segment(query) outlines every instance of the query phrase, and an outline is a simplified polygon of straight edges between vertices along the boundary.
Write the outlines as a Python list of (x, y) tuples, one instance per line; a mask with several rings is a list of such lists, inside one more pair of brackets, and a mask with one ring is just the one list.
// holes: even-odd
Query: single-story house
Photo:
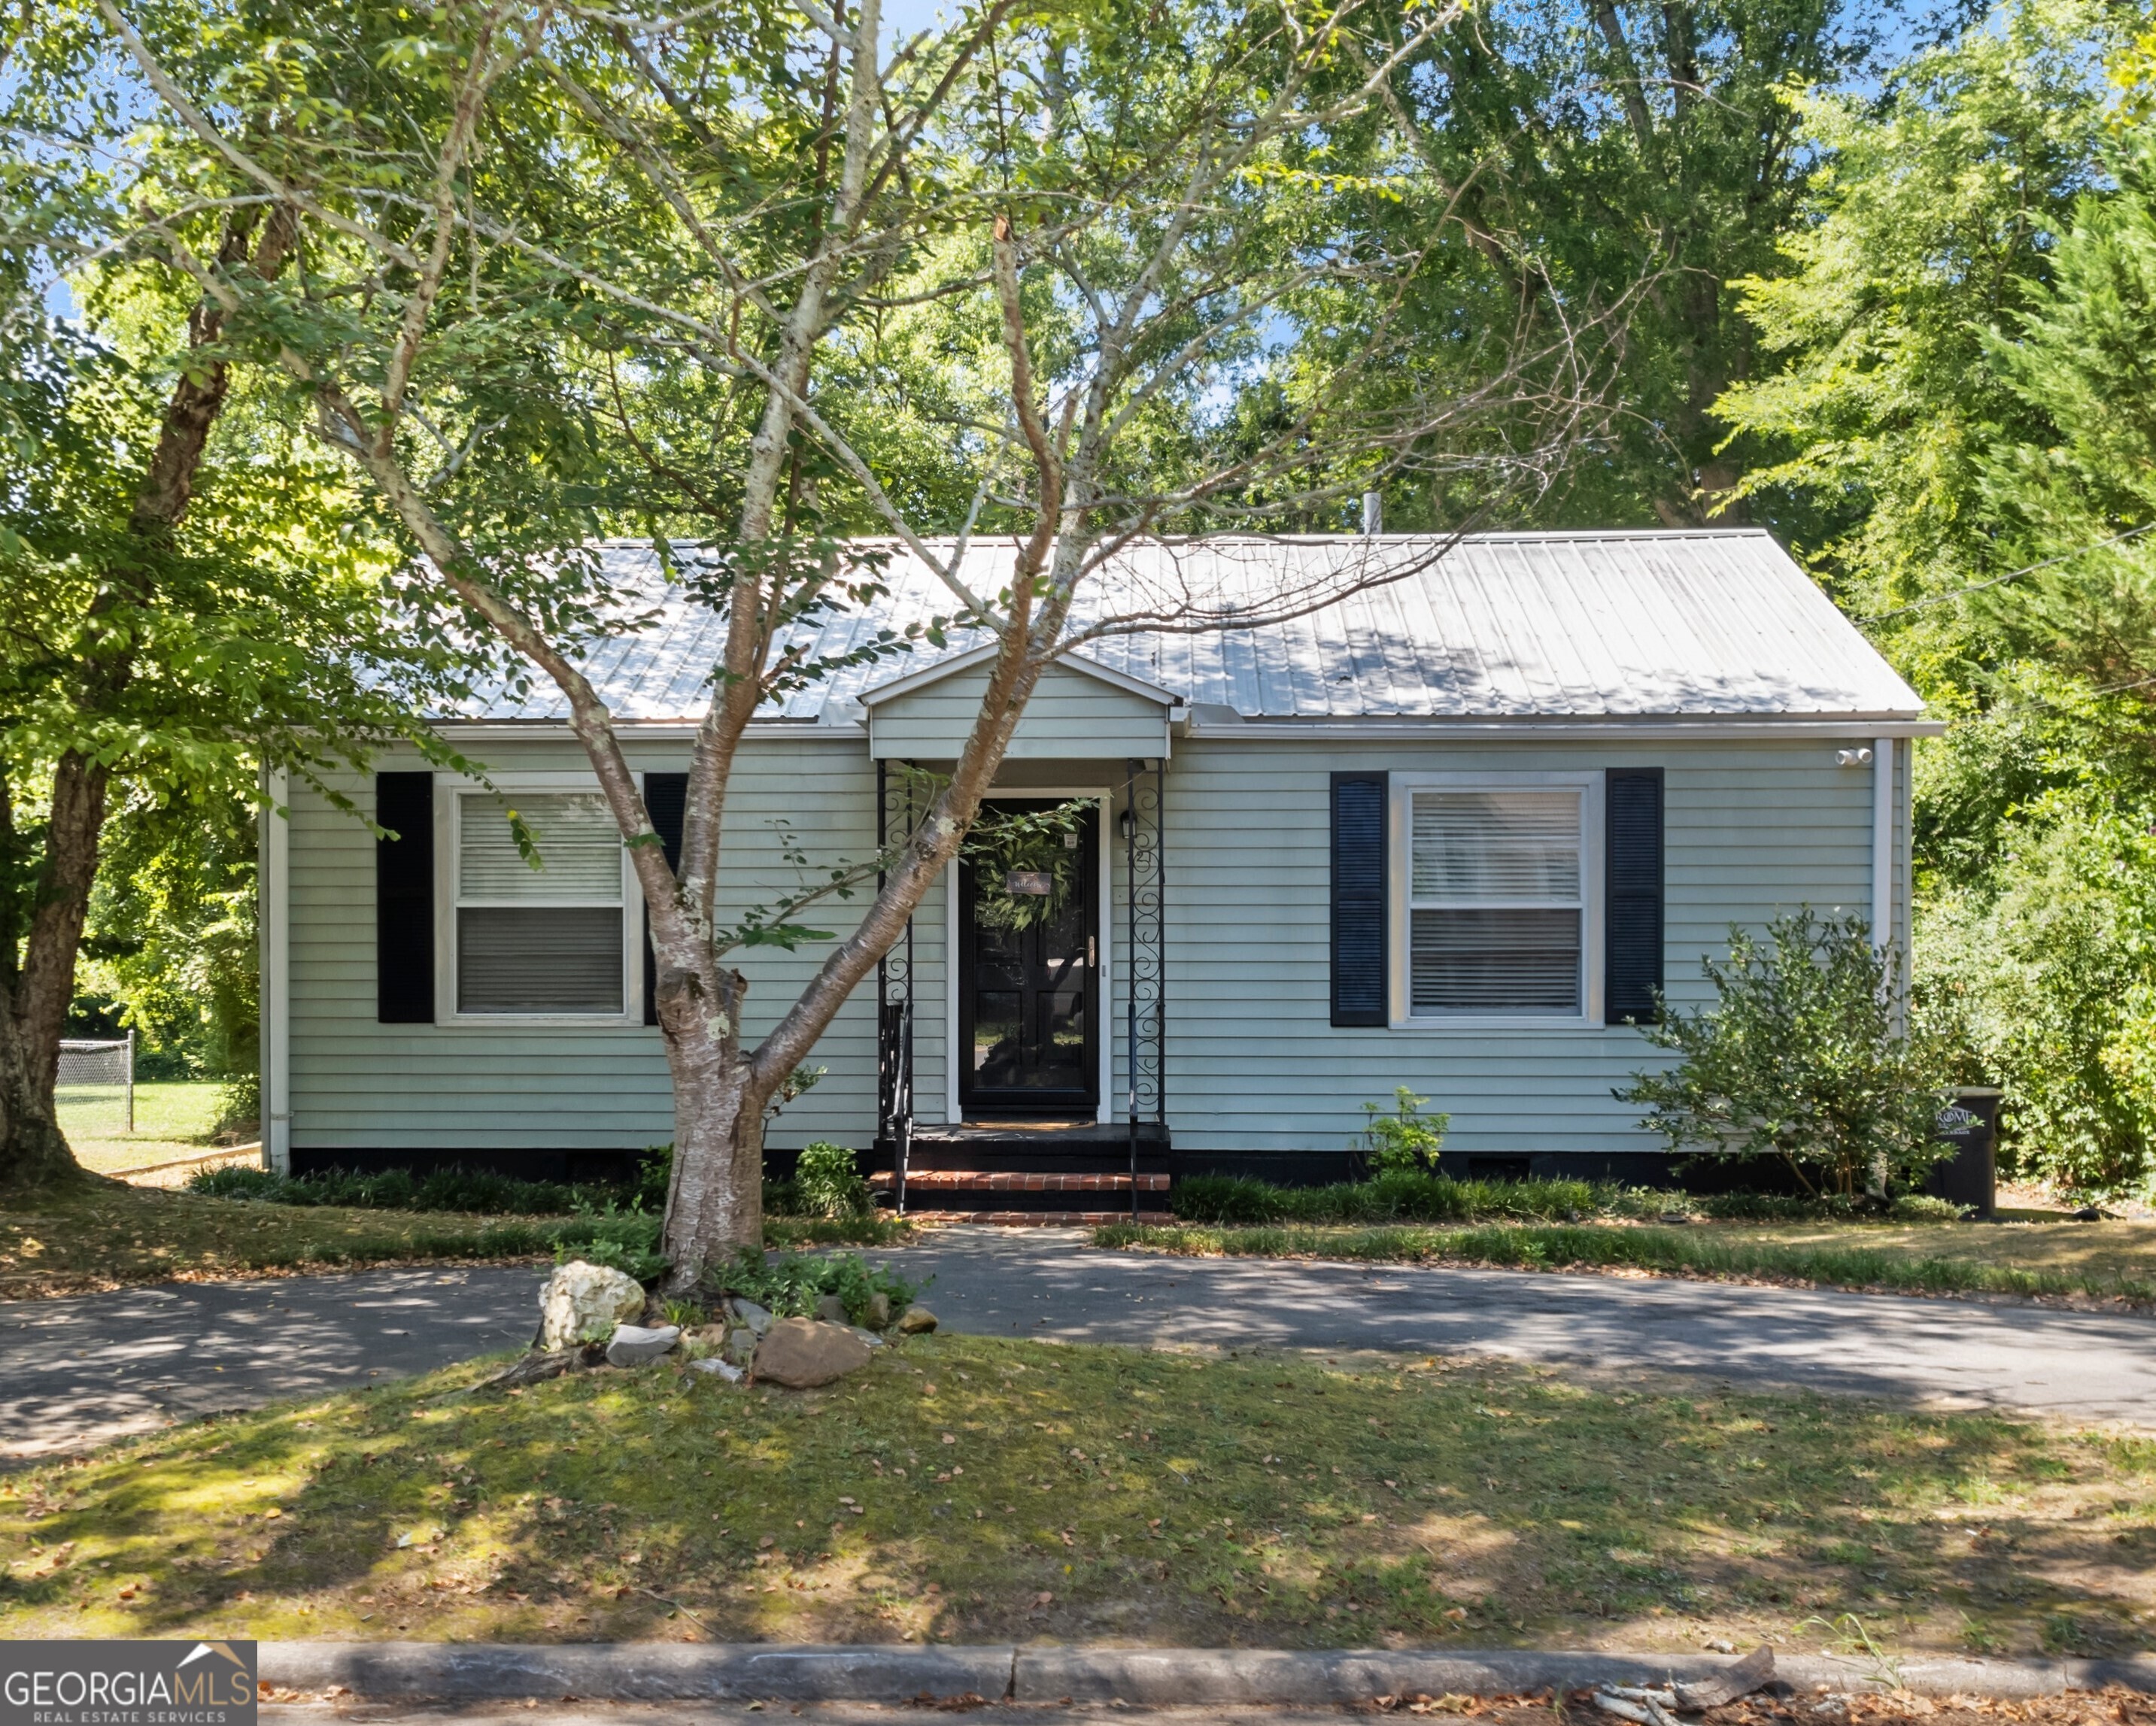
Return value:
[[(1101, 576), (1096, 610), (1132, 592), (1277, 593), (1352, 558), (1406, 572), (1293, 616), (1224, 630), (1136, 627), (1088, 642), (1046, 673), (998, 777), (996, 799), (1041, 808), (1083, 800), (1064, 838), (1055, 914), (1013, 924), (1010, 899), (1047, 878), (955, 868), (816, 1050), (824, 1077), (772, 1124), (774, 1165), (818, 1138), (852, 1145), (920, 1205), (982, 1211), (1125, 1208), (1177, 1171), (1238, 1169), (1300, 1181), (1340, 1175), (1363, 1124), (1362, 1105), (1407, 1088), (1450, 1117), (1446, 1165), (1464, 1173), (1653, 1179), (1661, 1145), (1611, 1092), (1657, 1056), (1633, 1022), (1704, 994), (1700, 959), (1789, 908), (1861, 914), (1895, 945), (1908, 939), (1911, 739), (1938, 730), (1917, 697), (1767, 533), (1730, 530), (1485, 534), (1445, 549), (1408, 535), (1219, 541), (1135, 549)], [(311, 789), (275, 785), (290, 817), (262, 823), (264, 1128), (274, 1165), (290, 1170), (464, 1163), (553, 1178), (604, 1175), (672, 1134), (635, 883), (557, 696), (544, 683), (438, 720), (493, 786), (393, 756), (334, 786), (399, 837), (383, 841)], [(779, 699), (750, 729), (729, 808), (721, 888), (737, 913), (902, 830), (922, 777), (956, 755), (983, 687), (982, 648), (959, 630), (943, 646), (854, 664)], [(660, 582), (649, 546), (604, 547), (608, 577), (656, 603), (655, 627), (597, 645), (588, 657), (663, 832), (677, 833), (690, 740), (716, 651), (717, 621)], [(870, 611), (818, 622), (811, 651), (842, 657), (875, 630), (955, 609), (926, 566), (898, 554)], [(753, 1032), (775, 1017), (819, 959), (816, 945), (746, 950)], [(544, 869), (519, 858), (504, 807), (536, 828)], [(842, 928), (843, 904), (808, 920)]]

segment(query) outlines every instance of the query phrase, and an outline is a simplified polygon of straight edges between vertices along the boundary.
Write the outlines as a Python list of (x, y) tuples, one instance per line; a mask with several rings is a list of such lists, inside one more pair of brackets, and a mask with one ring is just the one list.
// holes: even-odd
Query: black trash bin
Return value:
[(1953, 1153), (1933, 1165), (1926, 1182), (1927, 1193), (1973, 1209), (1987, 1220), (1996, 1213), (1995, 1129), (2002, 1092), (1992, 1088), (1967, 1087), (1956, 1089), (1954, 1101), (1937, 1117), (1936, 1138), (1954, 1147)]

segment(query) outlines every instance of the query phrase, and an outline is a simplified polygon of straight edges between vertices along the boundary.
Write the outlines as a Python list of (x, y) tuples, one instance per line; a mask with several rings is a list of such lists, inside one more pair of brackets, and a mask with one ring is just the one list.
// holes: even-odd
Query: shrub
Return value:
[(706, 1271), (705, 1281), (715, 1294), (733, 1294), (756, 1302), (781, 1317), (809, 1315), (820, 1296), (836, 1293), (844, 1304), (850, 1321), (859, 1324), (866, 1318), (872, 1295), (883, 1293), (895, 1314), (913, 1300), (917, 1287), (883, 1266), (870, 1266), (856, 1254), (757, 1253), (744, 1252), (730, 1264)]
[(1549, 1219), (1590, 1213), (1600, 1208), (1597, 1190), (1583, 1181), (1534, 1181), (1509, 1183), (1462, 1181), (1411, 1169), (1381, 1172), (1367, 1181), (1308, 1188), (1281, 1188), (1250, 1176), (1201, 1175), (1187, 1177), (1176, 1184), (1171, 1202), (1176, 1215), (1191, 1222), (1248, 1225), (1286, 1222), (1312, 1223), (1466, 1221), (1479, 1218)]
[(1649, 1106), (1642, 1123), (1663, 1134), (1673, 1150), (1734, 1159), (1779, 1158), (1810, 1193), (1853, 1196), (1876, 1180), (1912, 1186), (1948, 1149), (1934, 1138), (1935, 1118), (1948, 1100), (1945, 1059), (1925, 1038), (1912, 1037), (1901, 1027), (1907, 1004), (1892, 956), (1873, 947), (1863, 918), (1818, 919), (1809, 909), (1774, 921), (1767, 947), (1734, 925), (1727, 962), (1702, 961), (1717, 1000), (1692, 1014), (1671, 1011), (1645, 1034), (1656, 1045), (1680, 1057), (1667, 1071), (1636, 1073), (1618, 1099)]
[(1404, 1085), (1395, 1090), (1394, 1114), (1385, 1114), (1381, 1104), (1367, 1101), (1362, 1105), (1368, 1121), (1362, 1140), (1372, 1168), (1378, 1171), (1430, 1172), (1435, 1170), (1450, 1114), (1422, 1115), (1419, 1110), (1430, 1099), (1415, 1095)]
[(870, 1214), (875, 1206), (868, 1182), (860, 1175), (853, 1150), (829, 1141), (819, 1140), (808, 1145), (800, 1154), (793, 1185), (800, 1214), (834, 1218), (860, 1217)]
[(1964, 1207), (1948, 1200), (1928, 1195), (1904, 1194), (1892, 1201), (1890, 1214), (1895, 1220), (1907, 1222), (1945, 1222), (1961, 1220), (1966, 1213)]
[(1255, 1177), (1240, 1175), (1201, 1175), (1188, 1176), (1175, 1184), (1171, 1201), (1175, 1215), (1194, 1222), (1255, 1225), (1281, 1220), (1286, 1215), (1284, 1190)]
[(2149, 1190), (2156, 1182), (2156, 837), (2148, 807), (2088, 807), (2091, 800), (2056, 793), (2037, 801), (2010, 828), (1988, 883), (1944, 890), (1928, 905), (1918, 925), (1917, 971), (1928, 996), (1941, 1003), (1978, 1073), (2005, 1089), (1999, 1142), (2002, 1170), (2093, 1195)]
[(578, 1260), (619, 1270), (648, 1286), (656, 1282), (671, 1262), (658, 1251), (661, 1218), (641, 1210), (621, 1208), (611, 1201), (601, 1209), (585, 1208), (554, 1233), (557, 1264)]
[(494, 1215), (560, 1215), (613, 1202), (620, 1196), (613, 1188), (523, 1180), (489, 1171), (449, 1166), (418, 1177), (402, 1169), (364, 1175), (336, 1169), (294, 1179), (256, 1169), (221, 1168), (199, 1171), (187, 1181), (188, 1190), (214, 1197), (268, 1201), (301, 1206), (335, 1206), (382, 1210), (461, 1211)]

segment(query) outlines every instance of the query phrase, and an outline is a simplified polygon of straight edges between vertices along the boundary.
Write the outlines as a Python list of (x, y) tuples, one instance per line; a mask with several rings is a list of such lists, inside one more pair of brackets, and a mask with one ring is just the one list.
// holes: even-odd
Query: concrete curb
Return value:
[[(927, 1693), (1027, 1703), (1118, 1700), (1135, 1705), (1334, 1705), (1363, 1703), (1378, 1695), (1517, 1693), (1703, 1677), (1730, 1663), (1722, 1657), (1505, 1650), (1446, 1653), (1362, 1650), (1190, 1649), (993, 1645), (458, 1644), (411, 1642), (265, 1642), (259, 1647), (259, 1678), (275, 1688), (319, 1693), (338, 1685), (362, 1698), (418, 1698), (440, 1703), (572, 1698), (585, 1702), (723, 1701), (906, 1701)], [(2156, 1694), (2156, 1656), (2104, 1661), (1919, 1658), (1889, 1662), (1794, 1654), (1777, 1661), (1779, 1677), (1803, 1691), (1823, 1684), (1835, 1691), (1903, 1689), (1926, 1697), (1961, 1694), (2017, 1699), (2116, 1685)]]

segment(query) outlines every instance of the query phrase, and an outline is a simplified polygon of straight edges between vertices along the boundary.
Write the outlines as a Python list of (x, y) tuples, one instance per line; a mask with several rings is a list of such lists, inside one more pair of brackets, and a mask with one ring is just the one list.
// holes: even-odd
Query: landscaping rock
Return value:
[(908, 1307), (897, 1321), (896, 1328), (901, 1334), (915, 1334), (930, 1333), (937, 1330), (938, 1321), (932, 1311), (921, 1305), (916, 1304)]
[(862, 1327), (849, 1326), (850, 1334), (860, 1339), (866, 1346), (872, 1350), (886, 1347), (886, 1339), (875, 1331)]
[(718, 1376), (728, 1383), (741, 1383), (745, 1375), (741, 1368), (725, 1360), (714, 1357), (696, 1359), (690, 1362), (690, 1370)]
[(752, 1361), (758, 1342), (757, 1334), (744, 1326), (732, 1330), (729, 1334), (726, 1353), (727, 1358), (738, 1366), (747, 1367)]
[(794, 1389), (805, 1389), (827, 1384), (867, 1364), (870, 1349), (846, 1326), (805, 1319), (788, 1319), (773, 1323), (757, 1346), (753, 1365), (756, 1380)]
[(541, 1295), (542, 1324), (537, 1346), (545, 1350), (562, 1350), (586, 1341), (608, 1339), (619, 1324), (639, 1316), (647, 1296), (638, 1281), (619, 1270), (574, 1260), (555, 1269)]
[(865, 1324), (870, 1329), (881, 1331), (889, 1328), (892, 1314), (889, 1295), (880, 1291), (875, 1291), (869, 1298), (864, 1319)]
[(835, 1294), (825, 1294), (817, 1298), (814, 1311), (814, 1317), (824, 1322), (844, 1325), (847, 1324), (849, 1317), (843, 1298)]
[(674, 1349), (682, 1334), (679, 1328), (670, 1324), (651, 1329), (625, 1324), (617, 1328), (605, 1350), (608, 1364), (622, 1368), (641, 1366), (653, 1362)]
[(757, 1303), (737, 1297), (729, 1301), (729, 1306), (737, 1321), (759, 1337), (767, 1329), (773, 1321), (773, 1314)]

